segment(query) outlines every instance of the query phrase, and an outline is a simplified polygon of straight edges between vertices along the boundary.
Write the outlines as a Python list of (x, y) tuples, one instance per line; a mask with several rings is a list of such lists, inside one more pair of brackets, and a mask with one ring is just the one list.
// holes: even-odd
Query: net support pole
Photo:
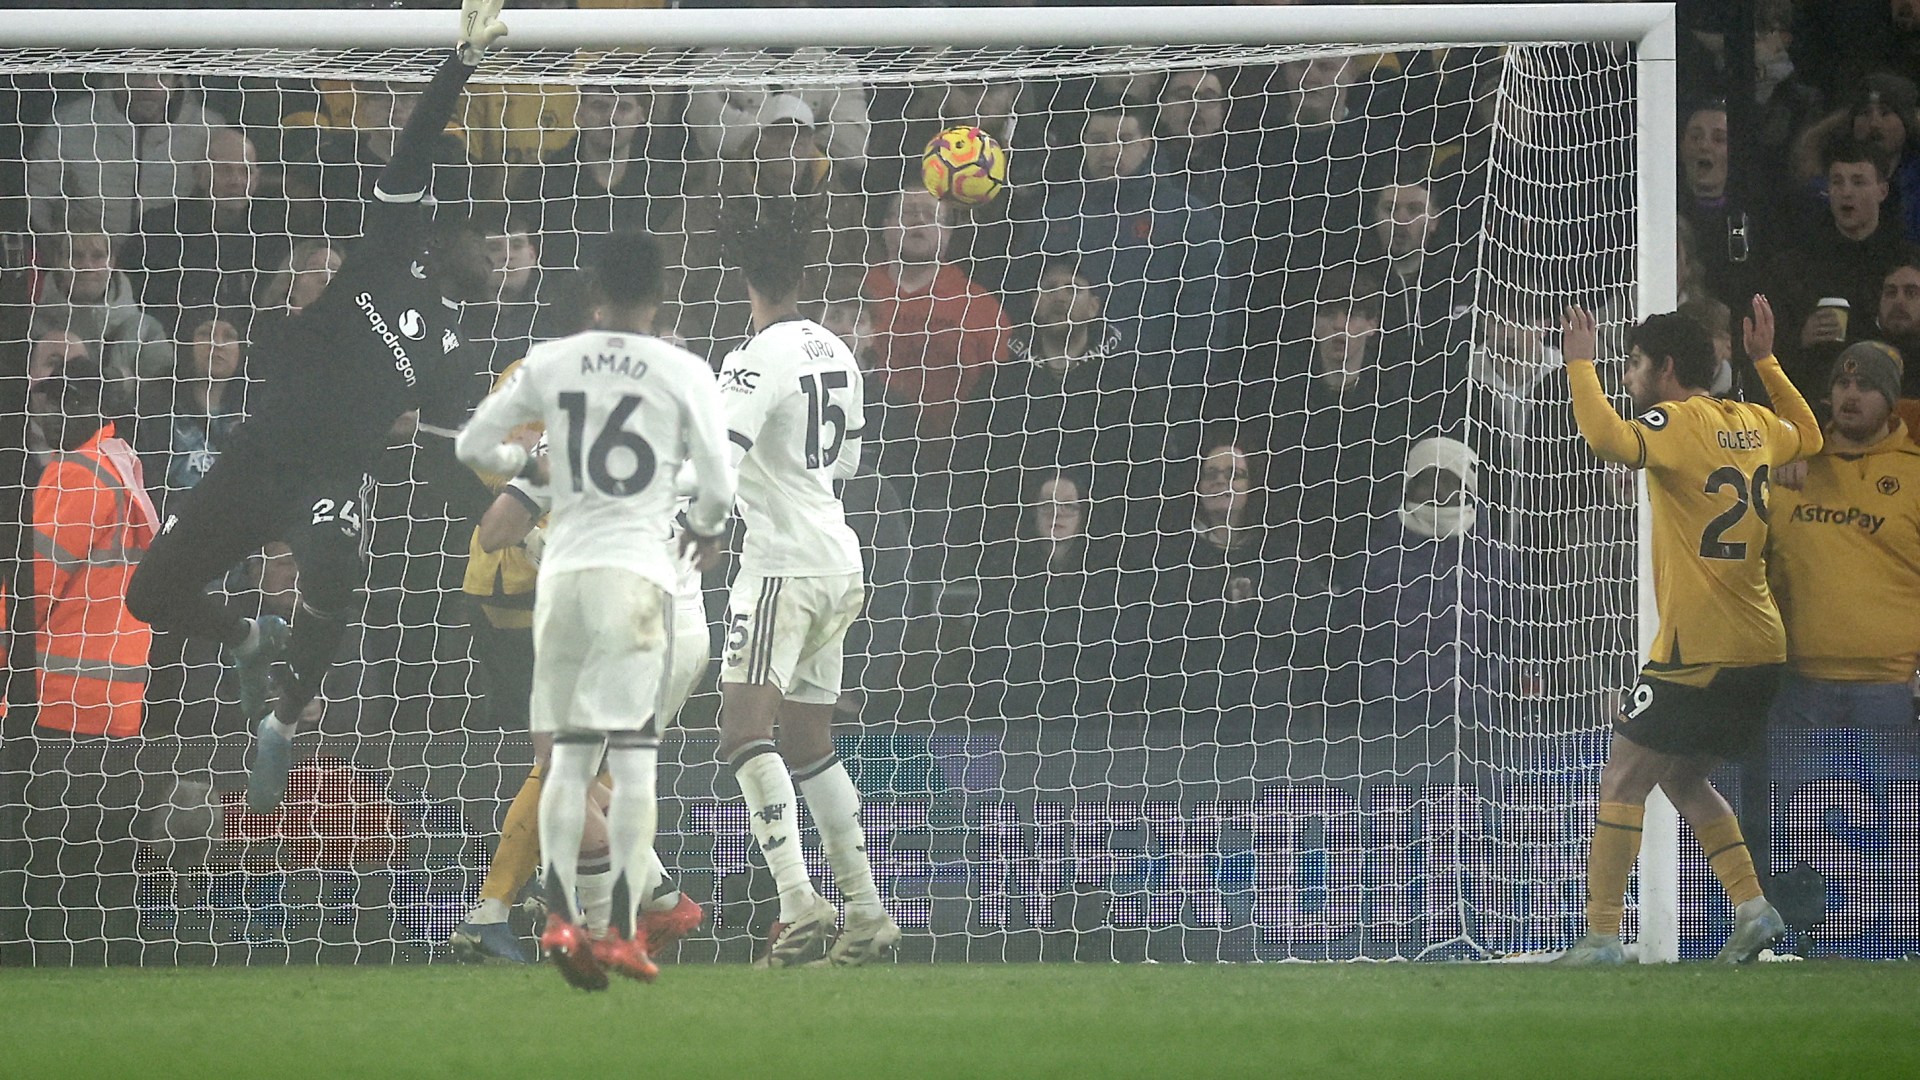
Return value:
[[(1636, 59), (1637, 79), (1638, 273), (1637, 318), (1672, 310), (1677, 305), (1677, 95), (1675, 61), (1676, 25), (1670, 8), (1666, 18), (1640, 38)], [(1657, 787), (1648, 797), (1639, 862), (1639, 962), (1676, 962), (1679, 957), (1679, 817), (1671, 802)], [(1638, 654), (1647, 656), (1657, 627), (1651, 548), (1652, 527), (1645, 472), (1640, 473), (1637, 486)]]

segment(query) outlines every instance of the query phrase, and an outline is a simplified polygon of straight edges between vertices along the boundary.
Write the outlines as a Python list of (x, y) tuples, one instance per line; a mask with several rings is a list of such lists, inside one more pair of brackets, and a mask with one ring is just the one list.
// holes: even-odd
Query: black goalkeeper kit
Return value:
[(322, 297), (306, 309), (264, 329), (253, 347), (254, 373), (263, 379), (234, 443), (168, 516), (128, 589), (128, 609), (155, 628), (236, 643), (247, 633), (241, 614), (205, 592), (206, 585), (270, 541), (288, 542), (300, 567), (301, 612), (288, 658), (302, 690), (313, 693), (344, 629), (345, 613), (364, 575), (363, 524), (370, 484), (365, 475), (384, 450), (396, 420), (416, 408), (434, 434), (426, 453), (451, 459), (450, 432), (465, 419), (472, 358), (458, 335), (459, 305), (445, 296), (429, 249), (432, 225), (430, 142), (443, 130), (472, 71), (455, 53), (442, 65), (403, 131), (366, 211), (364, 236), (354, 242)]

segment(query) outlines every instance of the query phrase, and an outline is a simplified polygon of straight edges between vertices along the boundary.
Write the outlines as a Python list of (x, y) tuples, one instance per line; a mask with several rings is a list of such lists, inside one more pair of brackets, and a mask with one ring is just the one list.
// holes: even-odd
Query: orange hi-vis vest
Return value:
[(157, 515), (144, 487), (141, 466), (131, 447), (107, 424), (78, 450), (54, 454), (34, 495), (33, 613), (39, 676), (39, 726), (86, 735), (136, 736), (140, 729), (152, 630), (127, 612), (124, 596), (139, 559), (156, 534)]

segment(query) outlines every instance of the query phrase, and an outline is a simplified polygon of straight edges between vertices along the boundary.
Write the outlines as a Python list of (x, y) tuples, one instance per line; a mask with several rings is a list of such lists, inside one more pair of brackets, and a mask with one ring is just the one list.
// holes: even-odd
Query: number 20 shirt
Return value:
[(708, 366), (695, 355), (661, 340), (643, 335), (591, 331), (535, 346), (510, 377), (476, 411), (463, 436), (483, 445), (496, 445), (521, 423), (543, 422), (548, 437), (552, 515), (539, 576), (603, 567), (632, 570), (672, 596), (679, 574), (663, 538), (679, 504), (674, 482), (683, 460), (692, 462), (695, 490), (686, 515), (695, 533), (715, 536), (724, 526), (734, 495), (734, 473), (726, 452), (718, 390)]
[(770, 324), (724, 360), (719, 383), (739, 471), (738, 498), (747, 533), (740, 561), (741, 572), (768, 577), (805, 577), (863, 573), (859, 539), (846, 522), (843, 508), (833, 489), (833, 480), (849, 478), (858, 467), (864, 421), (862, 380), (852, 353), (835, 334), (816, 323), (793, 316)]
[(1775, 664), (1785, 661), (1785, 633), (1765, 572), (1768, 474), (1772, 468), (1817, 453), (1822, 444), (1815, 416), (1771, 356), (1755, 364), (1779, 414), (1758, 405), (1701, 395), (1659, 404), (1635, 420), (1621, 420), (1605, 396), (1591, 360), (1567, 364), (1578, 428), (1598, 457), (1647, 470), (1653, 526), (1652, 553), (1659, 625), (1644, 674), (1689, 683), (1709, 681), (1714, 667)]

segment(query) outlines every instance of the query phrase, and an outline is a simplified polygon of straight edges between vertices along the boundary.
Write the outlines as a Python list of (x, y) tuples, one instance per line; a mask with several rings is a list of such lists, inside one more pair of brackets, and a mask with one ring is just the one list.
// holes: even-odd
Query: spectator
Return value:
[(205, 475), (245, 416), (245, 391), (243, 342), (234, 324), (217, 313), (205, 312), (189, 316), (182, 324), (187, 328), (184, 368), (163, 442), (145, 454), (148, 472), (161, 482), (163, 505), (171, 494), (192, 488)]
[(134, 567), (158, 528), (157, 515), (146, 493), (139, 459), (100, 412), (103, 385), (98, 367), (75, 359), (55, 374), (36, 381), (30, 394), (57, 451), (35, 490), (33, 509), (35, 538), (33, 615), (40, 669), (38, 725), (78, 735), (134, 736), (140, 734), (151, 630), (128, 614), (123, 598)]
[(524, 357), (534, 341), (559, 336), (553, 329), (557, 326), (569, 333), (574, 326), (585, 325), (585, 311), (560, 312), (550, 302), (548, 283), (561, 275), (549, 275), (541, 264), (541, 236), (534, 228), (529, 213), (515, 212), (495, 215), (485, 226), (488, 256), (498, 284), (498, 293), (492, 301), (468, 304), (462, 318), (464, 336), (480, 344), (490, 355), (487, 371), (489, 385), (507, 366)]
[[(1494, 696), (1506, 687), (1500, 659), (1505, 645), (1495, 635), (1512, 617), (1506, 597), (1514, 576), (1491, 542), (1476, 528), (1478, 459), (1468, 445), (1437, 436), (1415, 444), (1407, 458), (1398, 511), (1393, 519), (1381, 522), (1369, 542), (1365, 572), (1359, 588), (1345, 593), (1337, 603), (1332, 625), (1336, 633), (1357, 631), (1360, 710), (1363, 720), (1385, 719), (1399, 733), (1454, 725), (1455, 721), (1485, 723)], [(1344, 658), (1336, 645), (1335, 666)]]
[[(1390, 346), (1383, 332), (1382, 285), (1377, 277), (1361, 272), (1347, 285), (1336, 279), (1323, 285), (1320, 297), (1313, 303), (1310, 330), (1303, 340), (1292, 340), (1276, 345), (1272, 362), (1250, 363), (1240, 384), (1210, 388), (1206, 416), (1211, 419), (1233, 418), (1247, 425), (1269, 425), (1288, 410), (1303, 407), (1298, 389), (1314, 382), (1337, 394), (1377, 364), (1381, 350)], [(1405, 333), (1392, 337), (1392, 347), (1404, 352)]]
[[(190, 312), (182, 321), (182, 370), (172, 415), (141, 426), (136, 444), (142, 453), (144, 471), (158, 495), (160, 512), (205, 475), (245, 418), (245, 343), (233, 322), (216, 311)], [(244, 730), (247, 723), (230, 684), (225, 702), (219, 694), (223, 669), (219, 644), (157, 632), (152, 641), (147, 699), (147, 731), (169, 731), (181, 734)], [(284, 617), (292, 616), (295, 568), (287, 546), (274, 542), (263, 553), (234, 567), (216, 587), (231, 597), (264, 595), (270, 607)]]
[(66, 330), (86, 341), (100, 343), (98, 360), (106, 381), (106, 408), (115, 416), (136, 409), (149, 414), (167, 409), (166, 384), (174, 372), (174, 348), (161, 324), (139, 307), (128, 277), (116, 268), (112, 240), (105, 232), (85, 227), (76, 232), (52, 235), (44, 246), (49, 267), (43, 279), (34, 320), (44, 328)]
[(564, 84), (468, 84), (462, 124), (469, 159), (480, 165), (537, 166), (569, 144), (577, 135), (575, 124), (582, 88)]
[(1707, 287), (1704, 268), (1698, 255), (1699, 241), (1691, 222), (1683, 215), (1676, 220), (1676, 254), (1677, 303), (1685, 303), (1695, 299), (1708, 298), (1712, 295)]
[(1894, 409), (1902, 381), (1902, 359), (1883, 343), (1868, 341), (1850, 345), (1834, 363), (1829, 382), (1832, 414), (1823, 451), (1805, 465), (1804, 481), (1796, 486), (1775, 484), (1768, 553), (1769, 579), (1779, 602), (1787, 634), (1788, 669), (1773, 706), (1772, 722), (1804, 726), (1854, 726), (1908, 731), (1915, 719), (1909, 685), (1920, 665), (1920, 583), (1920, 450)]
[[(1105, 319), (1101, 296), (1071, 261), (1055, 259), (1044, 264), (1031, 326), (1014, 338), (1009, 359), (995, 366), (979, 394), (963, 408), (956, 430), (955, 493), (948, 543), (970, 546), (992, 536), (1009, 536), (1032, 477), (1070, 469), (1079, 479), (1083, 494), (1102, 505), (1118, 500), (1132, 511), (1112, 514), (1095, 526), (1122, 532), (1146, 531), (1154, 522), (1137, 519), (1137, 508), (1153, 508), (1160, 496), (1171, 434), (1192, 422), (1193, 409), (1141, 369), (1120, 328)], [(1184, 441), (1191, 446), (1198, 431), (1187, 431)]]
[(1907, 247), (1894, 218), (1883, 210), (1889, 187), (1876, 152), (1855, 139), (1842, 139), (1828, 151), (1828, 213), (1796, 251), (1790, 252), (1777, 271), (1778, 280), (1793, 283), (1787, 294), (1781, 325), (1797, 328), (1798, 354), (1790, 373), (1812, 385), (1820, 380), (1808, 371), (1832, 356), (1845, 339), (1847, 328), (1831, 309), (1816, 309), (1817, 300), (1832, 297), (1848, 300), (1851, 316), (1864, 320), (1879, 296), (1887, 271), (1907, 255)]
[(1274, 210), (1260, 202), (1251, 175), (1231, 169), (1229, 142), (1241, 136), (1226, 131), (1226, 96), (1221, 74), (1203, 69), (1171, 72), (1160, 87), (1156, 127), (1159, 148), (1154, 166), (1184, 185), (1194, 202), (1218, 216), (1221, 224), (1223, 271), (1230, 285), (1224, 299), (1231, 310), (1244, 310), (1260, 279), (1277, 285), (1271, 260), (1258, 260), (1257, 237), (1275, 235)]
[[(1714, 101), (1694, 107), (1685, 117), (1680, 141), (1681, 221), (1689, 227), (1689, 269), (1697, 268), (1701, 289), (1720, 297), (1749, 295), (1758, 285), (1753, 273), (1768, 258), (1767, 244), (1774, 242), (1772, 216), (1762, 212), (1757, 204), (1733, 199), (1729, 190), (1728, 116), (1724, 101)], [(1697, 290), (1688, 287), (1686, 299), (1695, 299)]]
[[(873, 323), (864, 303), (856, 297), (831, 298), (820, 305), (817, 321), (841, 338), (855, 356), (863, 371), (876, 367), (878, 362), (873, 356)], [(882, 396), (878, 389), (870, 387), (869, 403)], [(874, 423), (870, 417), (869, 427)]]
[[(30, 384), (58, 375), (69, 362), (98, 366), (91, 346), (59, 321), (59, 325), (43, 325), (34, 331), (28, 358), (27, 375)], [(26, 428), (26, 447), (34, 463), (29, 476), (44, 467), (57, 447), (54, 439), (59, 427), (57, 415), (42, 416), (34, 399), (30, 398)]]
[[(690, 162), (686, 180), (684, 248), (678, 261), (683, 268), (674, 311), (660, 313), (664, 332), (680, 337), (695, 353), (721, 358), (742, 342), (751, 317), (741, 277), (724, 273), (718, 243), (720, 202), (723, 194), (799, 195), (819, 200), (829, 227), (816, 232), (810, 266), (829, 262), (827, 246), (836, 237), (863, 236), (862, 200), (855, 196), (837, 196), (826, 190), (830, 165), (810, 108), (796, 96), (780, 94), (768, 99), (757, 131), (724, 159)], [(822, 291), (815, 282), (803, 284), (803, 297), (818, 297)]]
[(805, 85), (786, 86), (776, 83), (762, 87), (700, 89), (689, 94), (685, 119), (695, 147), (710, 159), (748, 156), (759, 132), (783, 119), (816, 129), (817, 144), (835, 167), (855, 178), (864, 171), (870, 124), (865, 96), (856, 84), (850, 60), (819, 48), (801, 48), (791, 55), (795, 70), (816, 76), (823, 64), (845, 65), (850, 81), (843, 86), (823, 85), (811, 80)]
[(1106, 314), (1133, 341), (1144, 368), (1177, 385), (1203, 386), (1216, 349), (1228, 340), (1221, 262), (1222, 225), (1217, 215), (1195, 207), (1179, 182), (1154, 170), (1155, 145), (1148, 122), (1140, 110), (1110, 103), (1095, 105), (1084, 122), (1079, 179), (1059, 184), (1050, 189), (1041, 208), (1040, 251), (1049, 256), (1076, 256), (1087, 279), (1106, 292)]
[[(1884, 277), (1877, 310), (1877, 325), (1880, 339), (1893, 346), (1903, 358), (1920, 358), (1920, 258), (1910, 257), (1894, 265)], [(1913, 363), (1904, 365), (1905, 376), (1901, 397), (1920, 398), (1920, 359)]]
[[(1818, 157), (1820, 149), (1850, 137), (1875, 154), (1883, 176), (1887, 180), (1886, 211), (1889, 224), (1897, 227), (1909, 243), (1920, 243), (1920, 120), (1916, 120), (1916, 87), (1910, 79), (1888, 72), (1875, 72), (1860, 79), (1850, 90), (1845, 108), (1806, 130), (1801, 141), (1800, 158), (1817, 169), (1825, 169), (1829, 160)], [(1825, 191), (1830, 179), (1823, 174), (1810, 177), (1815, 192)]]
[(272, 274), (261, 278), (252, 300), (257, 312), (285, 315), (297, 313), (318, 300), (342, 265), (343, 255), (339, 246), (327, 239), (306, 239), (292, 245), (284, 264)]
[[(1752, 87), (1756, 106), (1750, 131), (1755, 152), (1747, 159), (1759, 171), (1749, 192), (1781, 191), (1788, 181), (1794, 140), (1821, 112), (1822, 94), (1802, 76), (1791, 51), (1795, 16), (1793, 0), (1755, 0)], [(1734, 89), (1729, 75), (1726, 36), (1718, 27), (1694, 26), (1681, 39), (1680, 75), (1682, 100), (1726, 100)]]
[(1909, 244), (1920, 244), (1920, 119), (1913, 110), (1916, 91), (1909, 78), (1878, 72), (1861, 80), (1848, 112), (1853, 118), (1853, 135), (1880, 152), (1887, 163), (1888, 197), (1902, 213), (1901, 228)]
[(1707, 298), (1683, 303), (1677, 308), (1678, 313), (1692, 319), (1707, 330), (1712, 341), (1719, 368), (1708, 389), (1716, 396), (1724, 396), (1732, 391), (1734, 384), (1732, 321), (1731, 309), (1717, 299)]
[(1179, 707), (1209, 715), (1254, 701), (1256, 673), (1283, 668), (1277, 659), (1289, 643), (1275, 602), (1284, 592), (1287, 561), (1281, 558), (1277, 535), (1266, 526), (1264, 458), (1230, 430), (1213, 432), (1201, 445), (1198, 476), (1189, 496), (1169, 500), (1156, 533), (1133, 538), (1120, 559), (1124, 572), (1118, 596), (1130, 608), (1120, 612), (1117, 627), (1120, 674), (1131, 675), (1143, 646), (1149, 710)]
[(1397, 467), (1414, 441), (1433, 432), (1446, 412), (1430, 368), (1421, 368), (1408, 354), (1403, 341), (1379, 329), (1380, 314), (1366, 275), (1360, 277), (1360, 301), (1346, 296), (1351, 286), (1334, 283), (1315, 310), (1316, 337), (1300, 358), (1297, 345), (1282, 350), (1281, 374), (1274, 386), (1270, 444), (1276, 452), (1275, 521), (1287, 523), (1288, 548), (1300, 558), (1301, 589), (1317, 594), (1350, 577), (1353, 557), (1363, 551), (1371, 523), (1389, 516), (1398, 502)]
[(256, 152), (250, 139), (236, 128), (218, 127), (209, 132), (208, 159), (193, 165), (194, 184), (189, 196), (147, 212), (141, 219), (140, 233), (122, 245), (122, 261), (137, 277), (141, 304), (165, 325), (177, 325), (183, 312), (214, 306), (237, 310), (249, 304), (262, 274), (286, 261), (288, 242), (285, 203), (261, 196)]
[(1321, 277), (1328, 269), (1351, 261), (1357, 253), (1360, 237), (1362, 165), (1367, 159), (1365, 122), (1344, 122), (1353, 114), (1354, 86), (1362, 77), (1359, 59), (1323, 56), (1268, 68), (1245, 68), (1234, 77), (1227, 129), (1249, 137), (1228, 143), (1229, 167), (1253, 178), (1261, 207), (1274, 215), (1271, 227), (1260, 225), (1261, 266), (1270, 262), (1285, 272), (1277, 286), (1260, 283), (1249, 318), (1248, 342), (1255, 349), (1307, 334)]
[(1471, 401), (1465, 414), (1481, 420), (1460, 434), (1474, 450), (1479, 488), (1490, 493), (1484, 501), (1490, 514), (1479, 530), (1488, 537), (1518, 540), (1520, 528), (1545, 524), (1538, 516), (1524, 526), (1529, 510), (1552, 505), (1559, 492), (1535, 490), (1541, 476), (1563, 483), (1559, 470), (1542, 457), (1552, 441), (1578, 437), (1563, 406), (1560, 384), (1551, 377), (1563, 365), (1558, 349), (1548, 341), (1548, 321), (1534, 291), (1511, 290), (1493, 295), (1478, 318), (1478, 331), (1466, 365)]
[(28, 149), (26, 183), (32, 226), (39, 232), (63, 229), (64, 205), (86, 204), (95, 208), (101, 228), (115, 237), (131, 234), (143, 213), (190, 193), (192, 163), (208, 160), (208, 131), (226, 121), (203, 107), (198, 94), (184, 90), (179, 75), (131, 73), (103, 76), (99, 89), (61, 94), (47, 127)]
[(1112, 549), (1089, 539), (1091, 505), (1085, 475), (1071, 470), (1032, 473), (1014, 534), (990, 546), (980, 569), (981, 595), (972, 640), (975, 649), (972, 684), (981, 692), (980, 710), (1010, 718), (1073, 718), (1084, 691), (1101, 678), (1095, 653), (1113, 636)]
[(1384, 282), (1383, 330), (1390, 335), (1405, 332), (1414, 356), (1424, 361), (1447, 355), (1456, 341), (1455, 320), (1471, 301), (1473, 284), (1470, 273), (1463, 265), (1461, 245), (1446, 232), (1441, 219), (1446, 210), (1434, 197), (1432, 184), (1403, 174), (1374, 193), (1369, 203), (1370, 215), (1360, 263)]
[(881, 259), (867, 274), (862, 286), (865, 312), (872, 322), (872, 352), (889, 401), (911, 404), (918, 411), (918, 431), (923, 439), (943, 440), (951, 435), (959, 403), (969, 397), (978, 379), (1005, 358), (1011, 330), (999, 302), (946, 260), (949, 232), (940, 203), (922, 188), (913, 186), (879, 203), (878, 237)]
[(564, 146), (545, 157), (539, 168), (515, 184), (516, 202), (535, 204), (542, 266), (551, 269), (578, 268), (582, 238), (601, 236), (628, 229), (669, 234), (679, 226), (676, 199), (681, 177), (664, 159), (649, 119), (646, 95), (634, 89), (611, 86), (583, 87), (575, 114), (576, 135)]

